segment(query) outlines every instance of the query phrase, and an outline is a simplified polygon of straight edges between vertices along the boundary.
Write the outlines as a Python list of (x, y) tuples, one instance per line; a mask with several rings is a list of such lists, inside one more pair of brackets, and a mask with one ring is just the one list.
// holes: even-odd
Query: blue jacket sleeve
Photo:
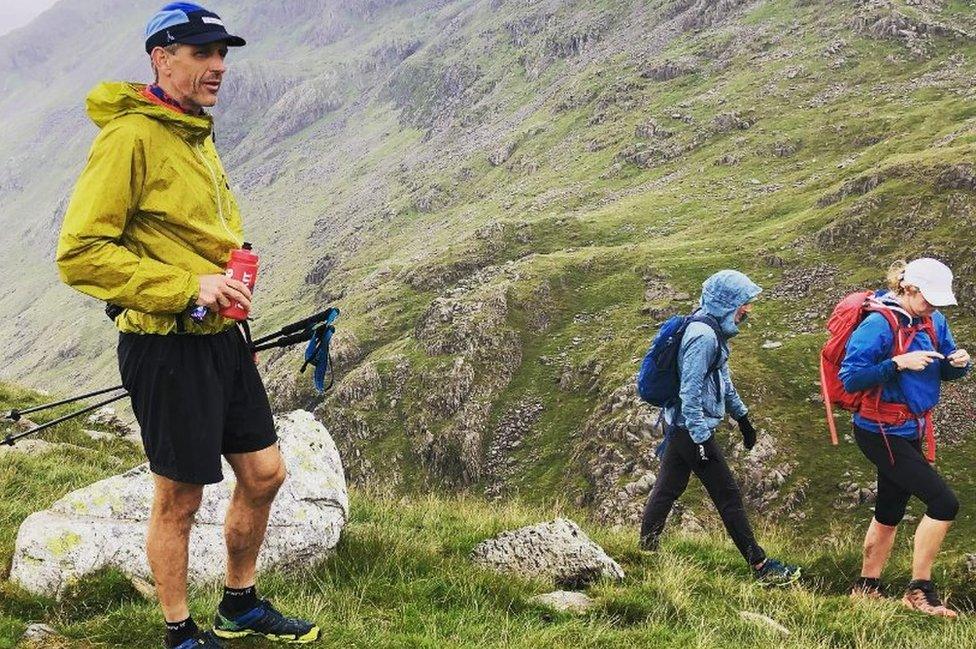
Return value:
[[(943, 355), (948, 356), (956, 351), (957, 347), (946, 320), (939, 312), (933, 316), (936, 332), (939, 338), (939, 350)], [(968, 372), (972, 364), (971, 362), (966, 366), (961, 368), (953, 367), (948, 360), (942, 359), (940, 363), (941, 376), (942, 380), (950, 381), (959, 379), (965, 376)]]
[(848, 341), (839, 373), (839, 377), (847, 392), (860, 392), (885, 383), (896, 376), (896, 367), (890, 356), (893, 337), (890, 326), (881, 314), (870, 314), (854, 331)]
[(723, 364), (720, 370), (721, 379), (724, 385), (726, 411), (736, 420), (744, 416), (748, 413), (748, 409), (743, 402), (732, 382), (730, 369), (727, 362)]
[(711, 435), (711, 431), (706, 422), (702, 402), (702, 395), (708, 369), (714, 361), (715, 355), (719, 353), (719, 345), (714, 333), (710, 332), (695, 335), (687, 332), (682, 342), (683, 354), (681, 358), (680, 373), (681, 380), (679, 394), (682, 414), (691, 437), (697, 443), (704, 443)]

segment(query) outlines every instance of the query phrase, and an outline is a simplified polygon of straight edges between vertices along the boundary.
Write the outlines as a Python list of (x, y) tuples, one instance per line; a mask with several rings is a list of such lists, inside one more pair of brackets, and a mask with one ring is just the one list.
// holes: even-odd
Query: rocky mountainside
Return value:
[[(954, 266), (963, 305), (951, 315), (957, 339), (972, 341), (976, 262), (964, 237), (974, 225), (976, 9), (956, 0), (674, 0), (540, 0), (292, 0), (281, 4), (244, 0), (214, 7), (251, 45), (233, 53), (217, 113), (217, 142), (244, 207), (248, 233), (264, 262), (255, 312), (258, 333), (329, 303), (340, 306), (336, 388), (322, 404), (295, 371), (294, 354), (269, 354), (261, 359), (280, 407), (313, 407), (337, 439), (351, 481), (401, 492), (435, 488), (533, 500), (565, 499), (590, 508), (606, 521), (632, 521), (654, 479), (657, 413), (636, 402), (632, 377), (658, 321), (693, 306), (701, 280), (730, 265), (750, 273), (767, 291), (751, 325), (733, 344), (736, 380), (766, 435), (750, 455), (729, 442), (750, 499), (761, 511), (806, 525), (868, 516), (872, 479), (852, 443), (828, 448), (814, 362), (832, 301), (855, 287), (879, 285), (888, 262), (897, 257), (931, 253)], [(83, 95), (100, 78), (147, 79), (139, 31), (157, 1), (78, 0), (60, 3), (28, 26), (0, 39), (0, 238), (7, 289), (0, 296), (1, 376), (63, 393), (115, 379), (113, 334), (98, 304), (58, 285), (52, 259), (58, 224), (94, 131), (83, 114)], [(942, 467), (960, 492), (973, 489), (974, 390), (967, 381), (947, 388), (941, 417)]]

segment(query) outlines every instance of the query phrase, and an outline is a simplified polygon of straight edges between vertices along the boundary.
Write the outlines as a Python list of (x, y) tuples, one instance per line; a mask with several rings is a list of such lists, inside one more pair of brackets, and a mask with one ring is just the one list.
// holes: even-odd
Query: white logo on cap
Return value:
[(200, 18), (204, 23), (213, 24), (219, 25), (223, 27), (224, 25), (222, 21), (219, 18), (204, 16)]
[(176, 40), (167, 29), (166, 35), (168, 40), (168, 41), (172, 42)]

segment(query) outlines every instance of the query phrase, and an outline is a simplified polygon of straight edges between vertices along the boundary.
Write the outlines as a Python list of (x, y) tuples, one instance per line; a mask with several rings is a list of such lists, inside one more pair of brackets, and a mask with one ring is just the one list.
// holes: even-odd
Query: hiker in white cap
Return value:
[(957, 301), (952, 290), (953, 275), (951, 270), (944, 264), (936, 259), (928, 258), (919, 258), (905, 265), (900, 283), (900, 287), (906, 295), (910, 297), (915, 296), (915, 300), (918, 304), (918, 295), (933, 308), (956, 305)]
[(893, 547), (897, 529), (912, 495), (920, 499), (927, 507), (915, 533), (912, 575), (902, 601), (908, 608), (931, 615), (954, 619), (958, 614), (943, 603), (932, 580), (932, 565), (959, 508), (958, 499), (935, 468), (935, 439), (931, 413), (939, 400), (941, 381), (960, 379), (970, 370), (970, 354), (957, 347), (946, 320), (938, 308), (957, 304), (952, 288), (953, 272), (944, 264), (936, 259), (920, 258), (906, 264), (903, 260), (893, 264), (888, 273), (889, 291), (875, 296), (881, 306), (866, 316), (849, 337), (839, 376), (848, 393), (863, 393), (858, 411), (853, 415), (854, 436), (862, 452), (877, 468), (878, 489), (874, 516), (866, 534), (861, 575), (851, 595), (882, 598), (881, 573)]

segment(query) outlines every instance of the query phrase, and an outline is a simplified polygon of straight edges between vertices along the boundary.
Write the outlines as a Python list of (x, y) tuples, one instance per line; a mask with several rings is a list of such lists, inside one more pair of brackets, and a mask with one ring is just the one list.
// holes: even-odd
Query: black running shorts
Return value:
[(959, 500), (941, 476), (925, 458), (920, 439), (911, 439), (896, 435), (887, 435), (887, 446), (881, 434), (861, 428), (853, 425), (855, 439), (862, 452), (877, 467), (878, 485), (874, 517), (879, 523), (889, 526), (896, 526), (903, 520), (910, 497), (914, 495), (927, 505), (927, 517), (940, 521), (953, 521), (959, 512)]
[(180, 482), (195, 484), (210, 484), (222, 481), (221, 455), (259, 451), (272, 445), (277, 441), (267, 394), (254, 361), (238, 328), (234, 327), (217, 334), (203, 335), (164, 335), (121, 333), (118, 345), (119, 368), (123, 384), (130, 394), (134, 412), (141, 429), (142, 442), (153, 473)]

